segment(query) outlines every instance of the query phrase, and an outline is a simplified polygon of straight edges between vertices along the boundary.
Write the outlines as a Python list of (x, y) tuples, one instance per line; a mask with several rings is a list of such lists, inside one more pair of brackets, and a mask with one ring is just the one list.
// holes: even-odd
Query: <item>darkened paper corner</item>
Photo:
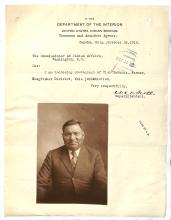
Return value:
[[(134, 216), (164, 216), (166, 209), (166, 169), (167, 121), (167, 83), (168, 61), (168, 8), (164, 6), (101, 6), (79, 5), (18, 5), (6, 7), (6, 106), (5, 121), (6, 125), (5, 144), (5, 212), (6, 216), (25, 215), (59, 215)], [(75, 146), (77, 142), (87, 146), (79, 151), (76, 161), (76, 175), (71, 177), (72, 153), (62, 145)], [(56, 194), (43, 200), (43, 205), (37, 198), (37, 188), (38, 184), (42, 190), (50, 188), (52, 184)], [(95, 179), (100, 190), (95, 192), (95, 196), (90, 198), (86, 192), (90, 192), (91, 179)], [(70, 121), (78, 130), (64, 130), (64, 124)], [(75, 189), (73, 197), (66, 197), (71, 188)], [(45, 168), (41, 173), (43, 179), (37, 178), (43, 163)], [(103, 183), (107, 183), (105, 194)], [(52, 170), (56, 170), (52, 176)], [(80, 125), (80, 120), (84, 127)], [(48, 199), (53, 197), (53, 201)]]

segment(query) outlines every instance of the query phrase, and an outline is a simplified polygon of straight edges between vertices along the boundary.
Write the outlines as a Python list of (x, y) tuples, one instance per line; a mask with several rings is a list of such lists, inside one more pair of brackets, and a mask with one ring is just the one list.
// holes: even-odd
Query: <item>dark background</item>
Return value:
[(38, 171), (49, 150), (59, 147), (63, 145), (62, 132), (62, 125), (67, 121), (72, 119), (76, 119), (80, 121), (84, 124), (85, 136), (84, 144), (88, 146), (99, 150), (103, 159), (106, 170), (107, 170), (107, 155), (108, 133), (108, 104), (67, 104), (45, 103), (38, 103), (38, 124), (37, 147), (38, 145), (37, 153), (38, 167), (37, 165)]

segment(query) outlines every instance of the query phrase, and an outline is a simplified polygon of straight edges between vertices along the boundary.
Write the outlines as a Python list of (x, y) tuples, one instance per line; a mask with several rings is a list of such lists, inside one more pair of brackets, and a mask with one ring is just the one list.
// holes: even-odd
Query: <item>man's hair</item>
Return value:
[(79, 121), (75, 119), (71, 119), (73, 120), (66, 121), (63, 125), (62, 127), (63, 133), (64, 131), (67, 126), (78, 124), (83, 131), (84, 131), (84, 130), (82, 122)]

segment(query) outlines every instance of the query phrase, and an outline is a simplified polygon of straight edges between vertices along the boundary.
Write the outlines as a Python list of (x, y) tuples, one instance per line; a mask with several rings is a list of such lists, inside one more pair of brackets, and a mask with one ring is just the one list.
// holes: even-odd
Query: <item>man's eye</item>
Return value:
[(66, 133), (63, 135), (67, 136), (71, 136), (72, 134), (76, 136), (80, 135), (80, 132), (75, 132), (73, 133)]
[(78, 136), (80, 133), (79, 132), (75, 132), (74, 135)]

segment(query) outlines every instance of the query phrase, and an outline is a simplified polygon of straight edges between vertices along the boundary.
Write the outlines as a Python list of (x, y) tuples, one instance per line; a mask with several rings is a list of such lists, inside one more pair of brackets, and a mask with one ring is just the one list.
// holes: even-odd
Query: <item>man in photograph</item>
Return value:
[(70, 120), (64, 123), (62, 128), (63, 132), (62, 136), (63, 136), (64, 145), (60, 147), (53, 150), (49, 151), (38, 174), (37, 185), (37, 203), (71, 203), (94, 204), (107, 204), (107, 188), (106, 173), (103, 162), (100, 152), (92, 147), (88, 147), (83, 144), (85, 136), (85, 134), (82, 123), (77, 120)]

